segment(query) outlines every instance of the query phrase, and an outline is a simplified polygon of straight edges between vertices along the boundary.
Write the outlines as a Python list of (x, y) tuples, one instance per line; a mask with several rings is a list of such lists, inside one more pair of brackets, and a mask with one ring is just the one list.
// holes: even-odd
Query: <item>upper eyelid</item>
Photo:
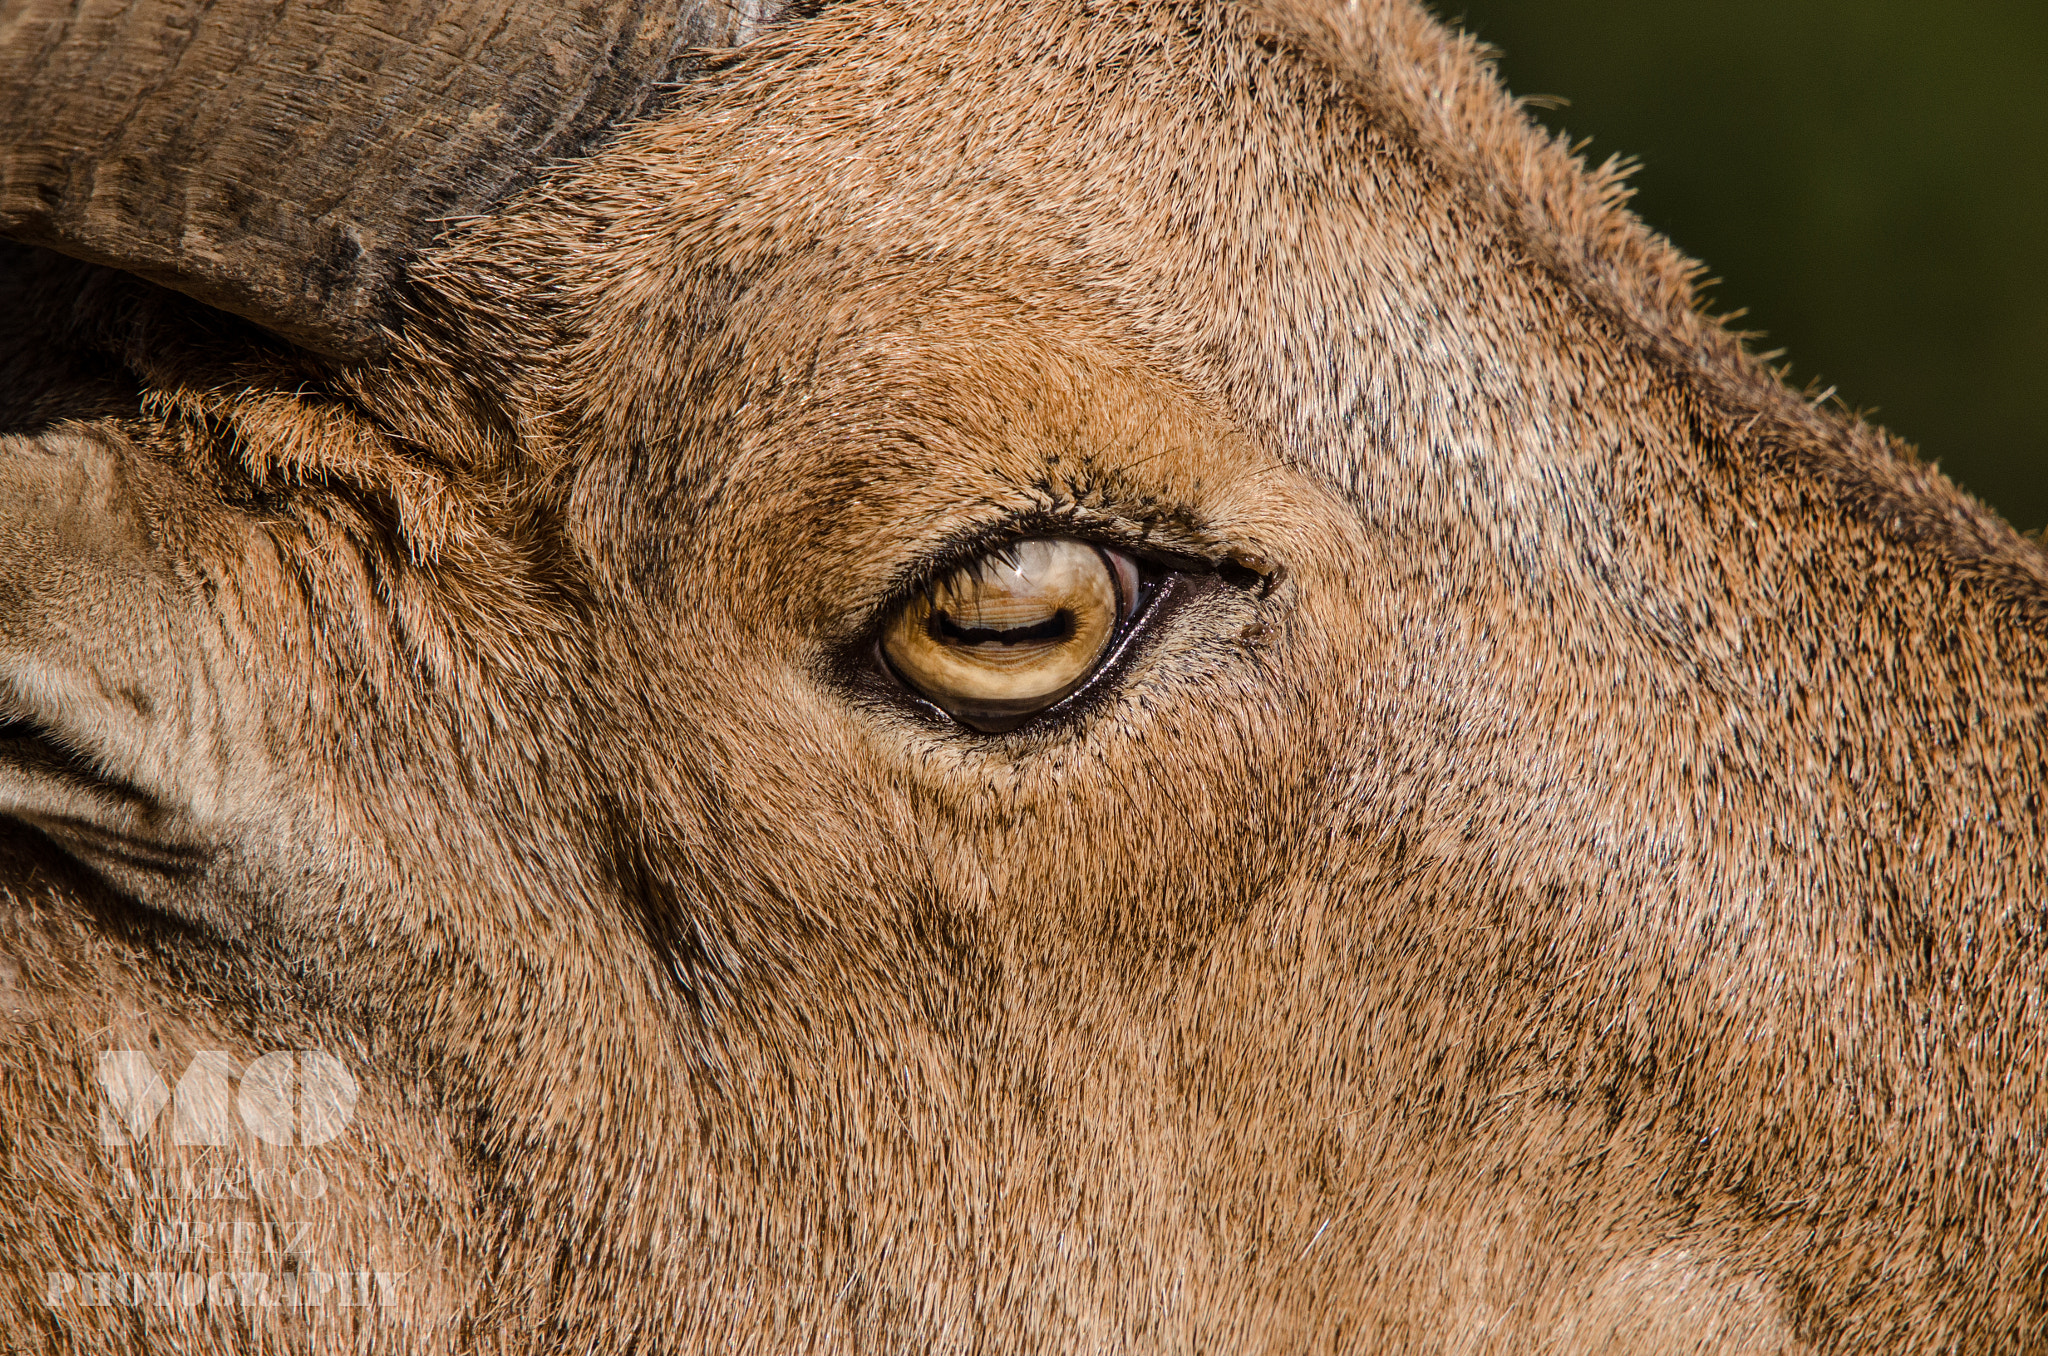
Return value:
[(1187, 574), (1215, 572), (1241, 552), (1211, 545), (1205, 555), (1195, 532), (1160, 532), (1165, 516), (1148, 521), (1096, 510), (1053, 509), (1013, 512), (982, 527), (958, 534), (899, 571), (894, 582), (882, 595), (879, 611), (885, 613), (959, 569), (964, 568), (1008, 545), (1036, 538), (1068, 538), (1125, 552), (1143, 563)]

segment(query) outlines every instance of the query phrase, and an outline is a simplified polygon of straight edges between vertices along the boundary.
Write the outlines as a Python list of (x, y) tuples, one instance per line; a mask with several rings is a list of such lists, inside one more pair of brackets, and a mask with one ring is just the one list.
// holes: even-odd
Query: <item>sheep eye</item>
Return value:
[(1076, 691), (1094, 673), (1137, 608), (1142, 580), (1136, 563), (1122, 553), (1072, 539), (1032, 539), (996, 550), (945, 576), (906, 604), (889, 620), (880, 644), (884, 655), (900, 681), (968, 726), (992, 732), (1009, 728)]

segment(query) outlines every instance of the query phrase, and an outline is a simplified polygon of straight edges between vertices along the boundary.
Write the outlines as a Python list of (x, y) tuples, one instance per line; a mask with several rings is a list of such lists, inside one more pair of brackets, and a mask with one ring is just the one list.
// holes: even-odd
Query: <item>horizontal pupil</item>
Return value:
[(1009, 646), (1040, 643), (1065, 639), (1072, 631), (1072, 615), (1066, 610), (1061, 608), (1044, 621), (1029, 626), (1007, 629), (959, 626), (945, 613), (934, 613), (934, 638), (948, 644), (973, 646), (986, 645)]

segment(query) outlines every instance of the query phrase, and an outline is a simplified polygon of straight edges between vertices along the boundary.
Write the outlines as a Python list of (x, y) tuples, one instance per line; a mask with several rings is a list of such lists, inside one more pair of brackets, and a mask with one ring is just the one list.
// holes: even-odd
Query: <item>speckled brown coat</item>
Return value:
[[(2018, 1352), (2048, 1345), (2047, 858), (2048, 556), (1878, 430), (1808, 401), (1694, 308), (1693, 267), (1624, 212), (1616, 176), (1587, 170), (1519, 113), (1473, 47), (1401, 0), (1292, 5), (847, 0), (787, 17), (668, 89), (656, 110), (451, 230), (409, 267), (387, 353), (329, 360), (110, 270), (19, 247), (7, 255), (0, 543), (0, 687), (8, 703), (0, 1010), (0, 1340), (25, 1351), (896, 1352)], [(934, 562), (1020, 526), (1151, 545), (1219, 568), (1071, 718), (984, 736), (907, 712), (859, 676), (876, 617)], [(348, 1133), (318, 1148), (101, 1144), (97, 1058), (145, 1050), (169, 1081), (199, 1052), (329, 1051), (362, 1089)], [(83, 1304), (56, 1274), (383, 1271), (391, 1305)], [(318, 1196), (186, 1189), (196, 1173), (312, 1165)], [(308, 1226), (276, 1259), (223, 1264), (231, 1221)]]

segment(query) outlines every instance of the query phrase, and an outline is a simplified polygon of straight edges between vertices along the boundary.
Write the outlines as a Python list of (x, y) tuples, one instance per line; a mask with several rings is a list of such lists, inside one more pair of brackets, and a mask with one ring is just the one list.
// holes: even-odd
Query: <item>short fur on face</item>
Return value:
[[(2042, 1133), (2048, 559), (1878, 430), (1808, 403), (1692, 307), (1692, 267), (1625, 214), (1618, 189), (1525, 122), (1472, 47), (1400, 0), (1344, 6), (846, 1), (792, 19), (680, 87), (660, 112), (448, 240), (412, 278), (406, 339), (389, 362), (327, 365), (120, 278), (22, 253), (9, 266), (29, 335), (6, 360), (17, 436), (0, 443), (0, 681), (23, 750), (7, 774), (4, 1152), (5, 1328), (41, 1350), (2008, 1351), (2048, 1339)], [(1077, 536), (1170, 559), (1185, 584), (1075, 711), (998, 736), (963, 730), (905, 696), (872, 661), (875, 628), (919, 584), (1019, 535)], [(361, 1084), (348, 1133), (319, 1147), (100, 1142), (98, 1059), (143, 1050), (169, 1078), (203, 1052), (329, 1051)], [(53, 1275), (378, 1273), (378, 1304), (260, 1304), (230, 1283), (196, 1303), (85, 1305)]]

